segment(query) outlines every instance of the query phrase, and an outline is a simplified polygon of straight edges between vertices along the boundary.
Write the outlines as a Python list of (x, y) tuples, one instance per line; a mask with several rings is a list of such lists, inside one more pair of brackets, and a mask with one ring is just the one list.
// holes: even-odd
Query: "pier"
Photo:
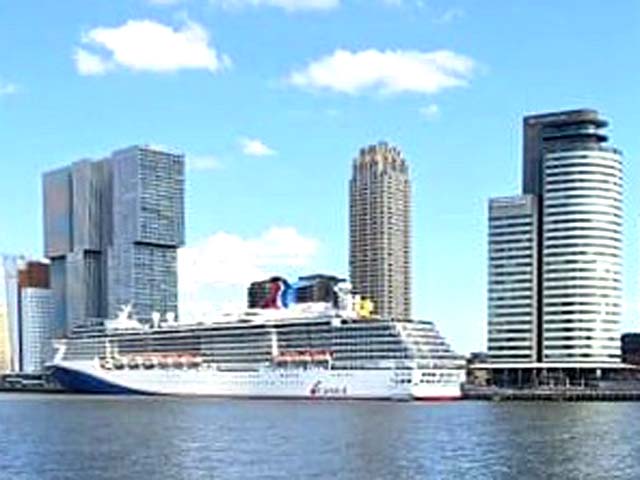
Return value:
[(62, 393), (65, 391), (58, 385), (46, 374), (37, 374), (16, 373), (10, 374), (0, 375), (0, 392), (9, 392), (50, 393)]
[(546, 388), (529, 388), (517, 389), (494, 387), (481, 387), (465, 385), (463, 389), (463, 399), (468, 400), (499, 401), (566, 401), (570, 402), (585, 401), (640, 401), (640, 388), (636, 387), (632, 389), (578, 388), (566, 388), (562, 387)]
[(640, 367), (633, 365), (620, 364), (554, 363), (501, 364), (485, 363), (472, 365), (468, 371), (468, 381), (463, 387), (464, 399), (504, 401), (640, 401)]

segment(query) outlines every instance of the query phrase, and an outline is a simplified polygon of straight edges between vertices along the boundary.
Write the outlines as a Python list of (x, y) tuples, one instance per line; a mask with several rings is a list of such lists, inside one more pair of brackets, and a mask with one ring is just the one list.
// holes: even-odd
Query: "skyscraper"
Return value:
[(411, 318), (411, 274), (410, 270), (411, 212), (411, 197), (408, 165), (399, 149), (384, 142), (361, 149), (353, 164), (350, 185), (350, 274), (354, 292), (374, 301), (374, 314), (384, 317), (397, 318)]
[(177, 312), (177, 248), (184, 244), (184, 157), (148, 147), (136, 146), (114, 152), (110, 157), (98, 161), (82, 160), (64, 168), (46, 173), (43, 180), (44, 204), (45, 255), (51, 260), (51, 276), (57, 332), (96, 320), (114, 316), (122, 305), (132, 303), (134, 312), (142, 320), (149, 319), (154, 311), (162, 313)]
[(20, 327), (19, 294), (18, 278), (19, 270), (25, 261), (24, 257), (13, 255), (1, 255), (0, 260), (0, 373), (9, 372), (15, 372), (20, 370)]
[(107, 160), (95, 162), (85, 159), (66, 167), (45, 173), (43, 179), (44, 243), (45, 256), (50, 260), (51, 287), (54, 300), (54, 329), (57, 336), (61, 335), (67, 328), (87, 322), (90, 318), (104, 318), (107, 314), (107, 292), (105, 285), (107, 266), (106, 252), (111, 232), (111, 205), (108, 188), (111, 178)]
[(112, 153), (110, 160), (112, 183), (112, 233), (108, 255), (109, 272), (107, 276), (108, 306), (109, 316), (114, 316), (123, 304), (133, 303), (134, 312), (141, 320), (150, 319), (154, 310), (163, 314), (178, 311), (177, 284), (177, 248), (184, 245), (184, 157), (150, 148), (132, 147)]
[(52, 303), (51, 292), (48, 287), (49, 281), (49, 265), (38, 261), (27, 261), (25, 257), (16, 255), (3, 255), (0, 260), (0, 373), (25, 371), (30, 372), (40, 371), (45, 362), (51, 359), (52, 349)]
[[(608, 123), (594, 110), (572, 110), (524, 117), (524, 158), (523, 195), (517, 202), (532, 202), (530, 210), (515, 216), (509, 230), (499, 232), (502, 220), (495, 210), (499, 200), (490, 201), (489, 326), (489, 353), (492, 361), (527, 361), (524, 351), (533, 353), (530, 362), (618, 362), (620, 357), (619, 335), (622, 295), (622, 163), (620, 151), (605, 144), (609, 138), (602, 132)], [(495, 253), (502, 247), (510, 249), (513, 257), (506, 262)], [(524, 252), (528, 244), (531, 252)], [(529, 234), (535, 228), (535, 237)]]
[(489, 322), (488, 345), (492, 360), (504, 362), (535, 362), (537, 342), (537, 285), (534, 273), (537, 254), (537, 202), (534, 195), (504, 197), (491, 199), (489, 206), (489, 282), (488, 292), (489, 304)]
[(41, 262), (29, 261), (19, 273), (20, 325), (20, 334), (21, 371), (32, 373), (41, 372), (45, 364), (53, 358), (53, 340), (54, 336), (53, 313), (53, 299), (50, 287), (50, 275), (49, 265)]

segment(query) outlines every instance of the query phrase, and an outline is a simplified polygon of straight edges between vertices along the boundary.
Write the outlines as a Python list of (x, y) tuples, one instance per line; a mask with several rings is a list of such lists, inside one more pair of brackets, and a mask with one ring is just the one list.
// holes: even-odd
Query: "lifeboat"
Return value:
[(171, 364), (173, 368), (180, 369), (184, 368), (185, 365), (182, 357), (177, 356), (175, 357), (171, 357)]
[(143, 367), (146, 369), (151, 369), (155, 368), (156, 364), (156, 362), (154, 358), (152, 357), (145, 357), (143, 361)]
[(114, 365), (112, 359), (108, 358), (104, 359), (103, 358), (100, 362), (100, 367), (105, 370), (112, 370)]
[(127, 367), (130, 369), (139, 369), (141, 365), (141, 361), (140, 357), (129, 357), (127, 360)]
[(293, 355), (288, 353), (284, 353), (279, 355), (276, 357), (276, 362), (284, 363), (288, 363), (292, 361), (293, 361)]
[(311, 354), (313, 362), (314, 361), (326, 361), (330, 360), (331, 356), (330, 352), (326, 351), (313, 351)]
[(195, 368), (199, 367), (202, 363), (202, 359), (199, 357), (191, 356), (187, 356), (189, 357), (185, 357), (185, 361), (186, 365), (190, 368)]

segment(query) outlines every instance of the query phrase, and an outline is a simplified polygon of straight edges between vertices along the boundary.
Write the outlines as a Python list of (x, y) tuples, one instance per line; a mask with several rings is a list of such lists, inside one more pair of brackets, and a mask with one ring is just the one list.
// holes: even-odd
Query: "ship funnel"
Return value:
[(337, 296), (338, 304), (338, 310), (347, 315), (354, 315), (354, 300), (352, 292), (352, 285), (347, 282), (343, 282), (335, 286), (335, 292)]

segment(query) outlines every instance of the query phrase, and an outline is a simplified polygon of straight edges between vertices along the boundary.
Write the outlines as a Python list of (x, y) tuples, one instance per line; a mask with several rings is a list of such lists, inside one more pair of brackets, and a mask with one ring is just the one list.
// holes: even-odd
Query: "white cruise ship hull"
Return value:
[(52, 366), (52, 374), (66, 390), (82, 393), (200, 396), (235, 398), (310, 399), (324, 398), (331, 399), (426, 400), (430, 401), (459, 399), (462, 395), (460, 386), (464, 378), (464, 371), (447, 369), (437, 370), (405, 370), (383, 369), (339, 370), (324, 368), (287, 368), (267, 367), (250, 371), (227, 371), (210, 368), (186, 369), (103, 369), (97, 361), (57, 361)]

